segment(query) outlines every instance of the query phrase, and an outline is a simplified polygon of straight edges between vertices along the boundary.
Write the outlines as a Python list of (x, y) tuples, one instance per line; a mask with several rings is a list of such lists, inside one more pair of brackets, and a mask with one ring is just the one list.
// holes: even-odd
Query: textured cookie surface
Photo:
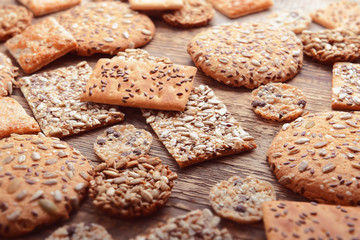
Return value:
[(360, 208), (356, 207), (347, 207), (312, 203), (302, 202), (279, 201), (263, 202), (264, 221), (266, 234), (268, 240), (306, 239), (348, 239), (355, 240), (359, 239), (360, 234), (360, 230), (358, 227), (358, 222), (360, 218)]
[(152, 229), (146, 234), (138, 236), (132, 240), (150, 240), (157, 239), (161, 240), (176, 239), (186, 239), (191, 240), (206, 239), (213, 240), (217, 239), (226, 240), (231, 240), (232, 238), (230, 233), (225, 228), (220, 230), (217, 226), (220, 222), (220, 218), (212, 214), (210, 210), (206, 209), (202, 210), (195, 210), (183, 215), (177, 217), (171, 218), (165, 223), (161, 224), (157, 227)]
[(64, 26), (66, 30), (72, 34), (78, 43), (78, 46), (75, 51), (78, 55), (89, 56), (98, 53), (102, 53), (114, 55), (120, 51), (123, 51), (128, 48), (137, 48), (143, 46), (151, 40), (155, 32), (155, 27), (152, 21), (145, 15), (134, 11), (129, 8), (128, 4), (117, 2), (93, 2), (82, 6), (76, 7), (59, 16), (59, 23)]
[(270, 120), (281, 121), (288, 121), (293, 120), (300, 116), (301, 116), (306, 105), (306, 98), (301, 90), (293, 86), (287, 84), (279, 83), (271, 83), (260, 87), (252, 91), (251, 97), (252, 103), (252, 107), (255, 113), (266, 119)]
[(358, 134), (360, 114), (348, 112), (322, 112), (324, 113), (310, 114), (299, 118), (289, 124), (284, 124), (282, 128), (273, 141), (268, 150), (267, 155), (271, 170), (273, 171), (281, 184), (302, 195), (307, 198), (323, 203), (328, 203), (346, 205), (360, 205), (360, 147)]
[(122, 121), (125, 115), (115, 106), (106, 105), (87, 102), (80, 102), (80, 97), (87, 82), (92, 72), (91, 68), (86, 62), (82, 62), (77, 65), (59, 68), (48, 72), (45, 72), (20, 79), (20, 87), (28, 103), (44, 134), (48, 136), (61, 137), (75, 134), (102, 126)]
[(169, 170), (168, 166), (162, 164), (159, 157), (141, 156), (135, 160), (129, 162), (125, 157), (118, 160), (107, 163), (103, 163), (95, 167), (94, 179), (90, 183), (90, 188), (89, 195), (93, 200), (93, 204), (107, 213), (119, 217), (126, 218), (130, 218), (150, 215), (165, 204), (169, 198), (174, 184), (174, 180), (177, 179), (177, 174)]
[(253, 13), (258, 12), (265, 10), (269, 8), (274, 4), (273, 0), (255, 0), (257, 1), (249, 0), (209, 0), (218, 11), (219, 11), (230, 18), (235, 18)]
[(27, 27), (31, 24), (31, 21), (33, 17), (32, 13), (24, 7), (20, 6), (12, 5), (3, 5), (1, 6), (0, 7), (0, 41), (4, 41), (10, 38), (15, 35), (20, 33)]
[(245, 179), (243, 179), (237, 176), (233, 176), (226, 181), (222, 181), (211, 188), (209, 198), (212, 207), (219, 216), (241, 223), (247, 223), (259, 221), (262, 219), (263, 214), (261, 208), (261, 204), (266, 201), (272, 201), (276, 200), (276, 194), (271, 184), (267, 182), (256, 179), (248, 175)]
[(304, 46), (304, 53), (307, 55), (320, 62), (328, 63), (332, 63), (340, 61), (347, 62), (352, 62), (357, 60), (360, 56), (360, 36), (355, 35), (354, 33), (348, 30), (336, 29), (332, 30), (325, 30), (314, 32), (307, 30), (303, 32), (301, 36), (302, 42)]
[(1, 185), (0, 192), (0, 206), (2, 214), (0, 216), (0, 235), (4, 237), (10, 237), (19, 236), (30, 232), (39, 226), (52, 223), (63, 218), (68, 218), (71, 211), (77, 208), (84, 196), (88, 185), (88, 181), (92, 178), (90, 174), (92, 168), (85, 157), (71, 147), (66, 143), (56, 138), (49, 138), (38, 135), (12, 135), (11, 137), (0, 140), (0, 181)]
[(167, 10), (180, 9), (184, 6), (183, 1), (185, 0), (129, 0), (130, 7), (135, 10)]
[(181, 168), (183, 167), (220, 156), (229, 155), (256, 148), (256, 144), (253, 137), (249, 135), (231, 115), (227, 110), (226, 106), (217, 98), (212, 90), (208, 86), (202, 85), (194, 89), (190, 96), (184, 112), (176, 112), (147, 110), (143, 110), (143, 115), (156, 133), (169, 152), (175, 159)]
[(81, 0), (18, 0), (19, 2), (23, 4), (27, 7), (33, 12), (35, 16), (40, 16), (51, 13), (67, 9), (72, 7), (81, 3)]
[(205, 74), (224, 84), (236, 87), (244, 86), (252, 89), (262, 84), (266, 84), (270, 82), (284, 82), (294, 77), (301, 69), (303, 60), (302, 45), (294, 33), (289, 30), (274, 28), (264, 24), (236, 23), (216, 26), (202, 32), (195, 36), (188, 45), (188, 51), (197, 67), (202, 70)]
[(300, 33), (308, 27), (312, 21), (310, 15), (303, 12), (299, 10), (288, 10), (284, 11), (278, 11), (271, 14), (267, 16), (266, 21), (268, 23), (272, 26), (276, 28), (286, 28), (296, 33)]
[(11, 94), (13, 90), (13, 85), (18, 83), (15, 82), (15, 77), (17, 76), (17, 72), (18, 68), (13, 66), (13, 65), (10, 59), (5, 54), (1, 53), (0, 54), (0, 97), (2, 96), (6, 96)]
[(58, 58), (59, 58), (77, 47), (77, 43), (70, 33), (65, 30), (54, 18), (50, 17), (27, 28), (21, 33), (8, 40), (5, 45), (26, 73), (32, 73)]

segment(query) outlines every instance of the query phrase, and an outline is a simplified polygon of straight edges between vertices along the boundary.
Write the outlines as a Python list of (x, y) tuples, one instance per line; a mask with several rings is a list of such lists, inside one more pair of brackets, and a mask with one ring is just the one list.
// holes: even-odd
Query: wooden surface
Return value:
[[(150, 155), (161, 157), (164, 163), (169, 165), (172, 170), (178, 173), (179, 177), (173, 190), (171, 197), (165, 207), (150, 217), (131, 220), (122, 220), (107, 216), (93, 206), (90, 199), (86, 199), (78, 211), (73, 213), (69, 219), (35, 231), (28, 235), (17, 239), (39, 240), (44, 238), (61, 225), (82, 221), (102, 224), (112, 235), (116, 239), (128, 239), (146, 231), (146, 229), (154, 226), (159, 222), (195, 209), (210, 208), (208, 197), (209, 189), (217, 182), (228, 178), (233, 175), (245, 176), (252, 175), (260, 179), (271, 182), (274, 186), (279, 200), (307, 201), (306, 199), (280, 185), (270, 170), (266, 158), (267, 149), (275, 135), (283, 124), (267, 121), (256, 116), (251, 108), (250, 99), (251, 90), (243, 88), (230, 88), (206, 76), (198, 70), (195, 85), (206, 84), (210, 86), (221, 100), (227, 105), (228, 109), (242, 124), (243, 128), (255, 137), (258, 148), (253, 151), (208, 161), (181, 170), (142, 116), (139, 109), (124, 108), (126, 116), (125, 122), (150, 131), (154, 138)], [(302, 70), (289, 84), (299, 87), (305, 94), (308, 100), (306, 110), (312, 112), (331, 111), (331, 67), (313, 62), (305, 56)], [(207, 27), (187, 30), (173, 28), (162, 22), (161, 19), (153, 18), (155, 24), (157, 28), (155, 38), (144, 49), (156, 56), (168, 56), (177, 64), (194, 65), (186, 50), (188, 43), (193, 36)], [(329, 0), (274, 0), (276, 5), (270, 10), (233, 20), (221, 15), (218, 11), (208, 27), (227, 22), (238, 22), (258, 20), (275, 10), (286, 9), (302, 9), (307, 13), (335, 1)], [(242, 225), (226, 220), (221, 220), (221, 226), (229, 229), (234, 239), (266, 239), (263, 222), (247, 225)], [(98, 135), (107, 127), (62, 139), (79, 150), (91, 161), (95, 164), (100, 160), (93, 152), (93, 143)], [(44, 68), (44, 71), (60, 66), (64, 66), (84, 60), (89, 61), (93, 67), (99, 57), (105, 57), (99, 55), (87, 58), (69, 54)], [(15, 90), (13, 95), (31, 115), (31, 112), (20, 90)], [(319, 25), (312, 23), (309, 29), (322, 29)], [(0, 43), (0, 50), (10, 56), (9, 52)], [(15, 0), (0, 0), (1, 3), (15, 3)]]

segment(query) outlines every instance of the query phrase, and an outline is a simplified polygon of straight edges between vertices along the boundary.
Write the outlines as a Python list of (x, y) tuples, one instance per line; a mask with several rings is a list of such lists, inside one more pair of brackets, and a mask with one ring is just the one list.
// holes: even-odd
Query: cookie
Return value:
[(115, 161), (100, 164), (95, 167), (94, 179), (90, 183), (90, 189), (89, 194), (92, 199), (95, 206), (100, 209), (111, 215), (123, 218), (131, 218), (151, 215), (153, 213), (164, 205), (170, 197), (171, 191), (174, 185), (174, 180), (177, 179), (177, 174), (169, 170), (168, 166), (162, 164), (159, 157), (142, 156), (131, 161), (121, 158)]
[(290, 121), (295, 119), (299, 117), (303, 112), (306, 105), (306, 98), (301, 90), (293, 86), (287, 84), (279, 83), (269, 83), (269, 84), (262, 86), (252, 91), (251, 96), (251, 104), (253, 109), (255, 113), (266, 119), (276, 121)]
[(66, 225), (62, 227), (59, 228), (48, 237), (44, 240), (70, 240), (68, 239), (75, 240), (114, 240), (111, 236), (103, 226), (96, 224), (92, 223), (88, 224), (82, 222), (76, 224)]
[(236, 23), (232, 24), (225, 24), (213, 27), (200, 33), (193, 38), (189, 44), (187, 49), (196, 66), (209, 76), (220, 82), (233, 87), (237, 87), (244, 86), (251, 89), (255, 88), (262, 84), (266, 84), (270, 82), (284, 82), (294, 77), (300, 71), (303, 62), (302, 45), (301, 41), (297, 39), (296, 35), (289, 30), (283, 29), (276, 29), (262, 23)]
[(17, 73), (18, 68), (13, 66), (13, 65), (10, 59), (5, 54), (1, 53), (0, 54), (0, 97), (2, 96), (6, 96), (12, 94), (13, 88), (13, 86), (17, 84), (15, 80), (15, 76), (16, 78), (18, 71)]
[(40, 16), (64, 10), (72, 7), (77, 5), (81, 3), (81, 0), (17, 0), (31, 10), (35, 16)]
[(337, 29), (332, 30), (324, 30), (316, 32), (309, 31), (307, 30), (302, 32), (301, 39), (304, 46), (304, 52), (307, 56), (311, 57), (315, 60), (324, 63), (334, 63), (339, 61), (348, 62), (352, 62), (357, 60), (360, 56), (360, 36), (355, 35), (353, 32), (347, 30)]
[(183, 215), (176, 217), (168, 219), (166, 223), (159, 224), (156, 228), (151, 228), (147, 234), (137, 236), (132, 240), (149, 240), (156, 239), (160, 240), (177, 239), (186, 239), (190, 240), (205, 239), (213, 240), (217, 239), (226, 240), (232, 240), (231, 234), (230, 234), (226, 228), (220, 229), (216, 226), (221, 222), (219, 217), (213, 215), (210, 210), (206, 209), (201, 210), (195, 210)]
[(272, 27), (277, 28), (286, 28), (292, 31), (297, 34), (301, 33), (304, 30), (309, 27), (309, 26), (312, 21), (312, 20), (309, 14), (305, 14), (303, 11), (297, 10), (287, 10), (283, 11), (279, 11), (271, 13), (271, 14), (266, 17), (266, 23), (270, 24)]
[(120, 158), (124, 158), (135, 159), (141, 155), (145, 155), (149, 153), (152, 140), (152, 135), (148, 132), (142, 129), (136, 129), (133, 125), (127, 124), (129, 125), (117, 125), (107, 129), (102, 135), (98, 136), (94, 144), (94, 151), (102, 160), (106, 162), (110, 161), (114, 161)]
[(8, 40), (8, 41), (4, 44), (26, 73), (32, 73), (76, 48), (77, 44), (75, 40), (70, 33), (65, 30), (55, 19), (56, 18), (49, 17), (27, 28), (21, 33)]
[(99, 127), (120, 122), (124, 119), (124, 115), (117, 106), (105, 105), (86, 102), (81, 102), (80, 97), (87, 82), (92, 72), (91, 68), (85, 61), (78, 64), (66, 67), (58, 68), (54, 70), (21, 78), (20, 83), (21, 90), (25, 97), (30, 107), (42, 130), (46, 136), (59, 137), (67, 136), (90, 130)]
[(52, 138), (44, 137), (40, 134), (38, 135), (12, 135), (11, 137), (0, 140), (0, 156), (1, 160), (0, 173), (0, 205), (2, 214), (0, 216), (0, 236), (7, 238), (19, 236), (33, 231), (36, 227), (53, 223), (61, 219), (68, 218), (70, 212), (78, 207), (80, 202), (85, 196), (88, 183), (92, 178), (91, 173), (92, 168), (86, 158), (79, 152), (57, 138)]
[(185, 0), (129, 0), (130, 7), (135, 10), (169, 10), (180, 9), (184, 6), (183, 1)]
[(258, 0), (254, 1), (250, 0), (209, 0), (210, 4), (211, 2), (215, 8), (223, 14), (230, 18), (236, 18), (253, 13), (259, 12), (267, 9), (273, 6), (274, 3), (273, 0)]
[(360, 83), (359, 78), (360, 80), (360, 65), (357, 64), (338, 62), (333, 65), (332, 86), (332, 109), (360, 110), (360, 93), (359, 89)]
[(171, 25), (176, 27), (187, 28), (199, 27), (207, 25), (214, 16), (215, 12), (211, 4), (204, 0), (183, 0), (184, 5), (181, 9), (166, 13), (166, 14), (162, 15), (162, 19), (167, 23)]
[(243, 179), (237, 176), (233, 176), (226, 181), (221, 181), (211, 188), (209, 196), (210, 203), (212, 207), (219, 216), (232, 220), (239, 223), (248, 223), (260, 221), (263, 215), (261, 208), (261, 204), (266, 201), (272, 201), (276, 200), (276, 195), (272, 185), (270, 183), (256, 179), (248, 175), (245, 179)]
[(82, 6), (76, 7), (60, 15), (58, 18), (59, 23), (65, 27), (65, 29), (71, 33), (77, 41), (78, 46), (75, 50), (75, 53), (82, 56), (89, 56), (98, 53), (116, 55), (119, 51), (123, 51), (128, 48), (137, 48), (143, 46), (153, 39), (155, 32), (155, 27), (150, 18), (143, 14), (141, 14), (130, 9), (128, 4), (119, 2), (93, 2)]
[(189, 165), (222, 156), (229, 155), (256, 148), (256, 144), (253, 137), (243, 130), (239, 122), (232, 117), (225, 106), (215, 95), (212, 89), (205, 85), (201, 85), (193, 89), (186, 106), (185, 111), (181, 112), (176, 112), (147, 110), (143, 109), (143, 115), (151, 126), (168, 151), (174, 158), (181, 168)]
[(269, 147), (267, 155), (270, 167), (281, 184), (309, 199), (322, 203), (326, 203), (346, 205), (360, 205), (360, 149), (358, 141), (358, 124), (360, 117), (360, 113), (356, 112), (322, 112), (324, 113), (309, 114), (299, 118), (289, 124), (284, 124), (282, 128)]
[(0, 6), (0, 41), (5, 41), (10, 38), (22, 32), (26, 27), (30, 26), (33, 16), (31, 12), (24, 7), (20, 6), (13, 5), (7, 4), (9, 5), (4, 5)]
[(277, 201), (263, 202), (264, 221), (267, 240), (303, 239), (350, 239), (354, 240), (359, 239), (360, 234), (360, 230), (358, 227), (358, 219), (360, 219), (360, 208), (328, 205), (303, 202)]

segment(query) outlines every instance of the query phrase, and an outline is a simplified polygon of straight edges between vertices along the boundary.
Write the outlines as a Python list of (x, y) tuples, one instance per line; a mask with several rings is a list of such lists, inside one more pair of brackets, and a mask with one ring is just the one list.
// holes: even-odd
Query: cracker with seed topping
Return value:
[(81, 3), (81, 0), (17, 0), (31, 10), (34, 14), (36, 16), (40, 16), (55, 12), (61, 11), (72, 7), (77, 5)]
[(308, 27), (312, 21), (310, 15), (303, 12), (304, 11), (298, 10), (286, 10), (282, 11), (277, 11), (272, 13), (266, 17), (266, 23), (270, 24), (272, 27), (277, 28), (286, 28), (292, 31), (297, 34), (300, 33)]
[(18, 68), (13, 66), (13, 65), (10, 59), (5, 54), (1, 53), (0, 54), (0, 97), (2, 96), (6, 96), (12, 94), (14, 84), (15, 85), (17, 85), (15, 78), (17, 76), (17, 72)]
[(25, 7), (14, 5), (7, 4), (5, 5), (0, 6), (0, 41), (4, 41), (20, 33), (26, 28), (30, 25), (33, 18), (33, 14), (28, 10)]
[(129, 0), (130, 7), (135, 10), (172, 10), (181, 9), (183, 6), (183, 0)]
[(274, 3), (273, 0), (255, 0), (257, 1), (251, 0), (209, 0), (210, 4), (211, 2), (215, 8), (223, 14), (230, 18), (236, 18), (253, 13), (259, 12), (267, 9), (273, 6)]

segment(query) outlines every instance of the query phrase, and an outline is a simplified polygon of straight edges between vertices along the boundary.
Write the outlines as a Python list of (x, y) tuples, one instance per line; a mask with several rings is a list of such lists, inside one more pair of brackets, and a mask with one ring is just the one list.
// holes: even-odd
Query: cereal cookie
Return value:
[(271, 14), (267, 16), (266, 20), (269, 24), (275, 28), (286, 28), (292, 31), (297, 34), (300, 33), (308, 27), (312, 21), (310, 15), (303, 12), (299, 10), (289, 10), (285, 11), (278, 11)]
[(30, 26), (33, 16), (31, 12), (24, 7), (20, 6), (12, 5), (4, 5), (0, 6), (0, 41), (4, 41), (8, 39), (17, 34), (21, 33), (26, 27)]

